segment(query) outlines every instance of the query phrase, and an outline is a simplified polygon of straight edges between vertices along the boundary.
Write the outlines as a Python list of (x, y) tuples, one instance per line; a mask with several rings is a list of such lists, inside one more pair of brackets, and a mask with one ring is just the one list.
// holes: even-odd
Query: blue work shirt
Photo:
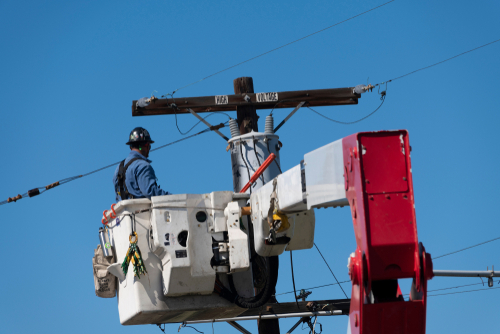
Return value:
[[(124, 162), (125, 166), (132, 158), (140, 158), (133, 162), (128, 168), (125, 174), (125, 185), (129, 193), (136, 198), (149, 198), (152, 196), (168, 195), (168, 192), (161, 189), (156, 182), (157, 180), (153, 169), (150, 164), (152, 161), (146, 158), (138, 152), (132, 150)], [(119, 165), (115, 171), (113, 178), (117, 202), (122, 199), (117, 195), (120, 190), (117, 178), (119, 169)]]

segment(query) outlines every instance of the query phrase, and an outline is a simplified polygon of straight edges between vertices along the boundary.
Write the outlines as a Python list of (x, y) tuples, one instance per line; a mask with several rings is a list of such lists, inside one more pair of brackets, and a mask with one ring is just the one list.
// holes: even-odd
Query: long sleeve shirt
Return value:
[[(161, 189), (157, 184), (157, 180), (153, 169), (150, 164), (152, 161), (146, 158), (138, 152), (132, 150), (129, 155), (125, 160), (124, 164), (126, 165), (132, 158), (139, 158), (130, 165), (126, 171), (125, 176), (125, 185), (129, 193), (136, 198), (149, 198), (152, 196), (168, 195), (169, 193)], [(117, 201), (122, 200), (118, 195), (120, 189), (117, 176), (118, 176), (119, 166), (118, 166), (115, 171), (113, 178), (113, 182), (117, 196)]]

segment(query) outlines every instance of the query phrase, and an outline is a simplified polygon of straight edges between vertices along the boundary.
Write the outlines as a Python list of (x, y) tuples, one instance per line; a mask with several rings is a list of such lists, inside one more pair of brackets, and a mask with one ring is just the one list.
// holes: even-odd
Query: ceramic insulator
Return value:
[(273, 116), (270, 115), (266, 117), (265, 128), (265, 134), (274, 134), (274, 123)]
[(237, 121), (234, 119), (230, 119), (229, 122), (230, 130), (232, 139), (233, 138), (241, 135), (238, 126)]

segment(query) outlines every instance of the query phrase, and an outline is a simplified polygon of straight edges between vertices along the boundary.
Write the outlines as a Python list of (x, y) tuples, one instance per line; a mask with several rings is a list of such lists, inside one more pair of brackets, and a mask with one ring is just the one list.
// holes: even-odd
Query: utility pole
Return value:
[[(191, 113), (201, 120), (201, 118), (197, 113), (203, 112), (226, 111), (236, 111), (238, 125), (241, 135), (254, 131), (258, 132), (258, 117), (256, 109), (296, 108), (285, 120), (285, 121), (304, 105), (310, 106), (356, 105), (361, 95), (354, 92), (354, 87), (329, 89), (278, 92), (254, 93), (253, 79), (249, 77), (241, 77), (233, 80), (234, 95), (222, 95), (198, 97), (174, 97), (166, 99), (158, 99), (154, 97), (132, 101), (132, 116), (166, 115)], [(262, 319), (257, 321), (259, 334), (279, 334), (279, 319)], [(215, 131), (225, 125), (212, 126), (204, 120), (205, 124)], [(218, 134), (227, 140), (225, 136), (218, 132)]]
[[(241, 135), (243, 135), (252, 131), (258, 132), (258, 120), (259, 116), (257, 115), (255, 106), (250, 105), (248, 106), (237, 106), (237, 121)], [(261, 319), (257, 320), (258, 330), (258, 334), (273, 334), (280, 333), (279, 323), (279, 319)], [(233, 80), (234, 92), (236, 94), (241, 94), (254, 93), (253, 80), (251, 77), (241, 77)]]
[[(250, 105), (246, 106), (237, 106), (237, 120), (241, 135), (248, 133), (252, 131), (258, 132), (258, 121), (259, 117), (256, 112), (256, 109), (254, 105)], [(233, 80), (234, 92), (235, 94), (239, 94), (254, 93), (253, 80), (251, 77), (241, 77)]]

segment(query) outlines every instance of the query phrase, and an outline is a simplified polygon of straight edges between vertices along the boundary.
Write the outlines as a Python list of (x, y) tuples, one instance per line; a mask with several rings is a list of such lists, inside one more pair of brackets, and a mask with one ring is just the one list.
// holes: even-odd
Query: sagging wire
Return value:
[[(9, 203), (28, 197), (33, 197), (41, 194), (48, 190), (52, 189), (56, 187), (70, 182), (90, 175), (109, 168), (117, 165), (121, 163), (121, 159), (120, 161), (108, 165), (87, 173), (63, 179), (56, 182), (50, 184), (44, 187), (40, 187), (34, 188), (23, 194), (20, 194), (14, 197), (10, 197), (6, 200), (0, 202), (0, 206)], [(188, 136), (172, 142), (150, 150), (150, 152), (158, 150), (178, 143), (188, 139), (192, 138), (201, 134), (206, 133), (212, 130), (208, 128), (192, 135)], [(228, 122), (222, 124), (225, 126)]]
[(314, 245), (327, 266), (333, 276), (341, 289), (347, 299), (349, 298), (340, 284), (333, 272), (329, 265), (324, 257), (315, 242)]
[[(373, 112), (362, 118), (358, 120), (351, 122), (345, 122), (334, 120), (322, 114), (315, 110), (310, 107), (306, 107), (314, 112), (324, 118), (330, 121), (340, 124), (348, 125), (357, 123), (371, 116), (380, 109), (384, 102), (386, 96), (388, 83), (392, 82), (415, 73), (438, 65), (444, 63), (453, 59), (474, 51), (498, 42), (500, 41), (500, 39), (498, 39), (480, 46), (461, 53), (454, 56), (430, 65), (418, 69), (397, 77), (389, 80), (372, 85), (369, 84), (363, 88), (366, 91), (370, 90), (371, 92), (374, 88), (378, 87), (378, 92), (380, 95), (381, 104)], [(385, 89), (380, 93), (380, 88), (385, 84)]]
[(300, 41), (336, 26), (351, 20), (365, 14), (375, 10), (395, 1), (396, 0), (392, 0), (372, 8), (366, 11), (356, 15), (327, 27), (285, 44), (273, 49), (258, 55), (236, 64), (214, 73), (191, 83), (176, 89), (171, 93), (164, 94), (162, 97), (167, 96), (172, 96), (178, 91), (205, 80), (209, 78), (224, 72), (228, 70), (246, 63), (280, 49)]
[(182, 328), (189, 328), (193, 329), (197, 332), (203, 334), (204, 334), (204, 332), (200, 331), (194, 327), (192, 326), (187, 325), (184, 321), (179, 327), (178, 331), (179, 333)]
[[(181, 135), (185, 135), (192, 131), (194, 128), (202, 122), (201, 120), (199, 121), (188, 130), (189, 131), (183, 132), (181, 131), (178, 125), (177, 114), (178, 113), (173, 114), (175, 115), (176, 126), (178, 130)], [(232, 118), (226, 113), (219, 111), (214, 111), (202, 119), (206, 119), (209, 117), (214, 115), (215, 114), (222, 114), (226, 116), (230, 119)]]
[[(381, 103), (380, 104), (374, 111), (367, 115), (362, 118), (355, 121), (347, 122), (340, 121), (332, 119), (320, 113), (312, 108), (308, 106), (305, 106), (309, 109), (320, 116), (328, 120), (339, 124), (348, 125), (357, 123), (362, 121), (366, 119), (371, 116), (379, 110), (385, 101), (386, 96), (387, 92), (387, 84), (386, 86), (386, 90), (385, 90), (381, 92), (379, 91)], [(379, 89), (380, 91), (380, 86)]]

